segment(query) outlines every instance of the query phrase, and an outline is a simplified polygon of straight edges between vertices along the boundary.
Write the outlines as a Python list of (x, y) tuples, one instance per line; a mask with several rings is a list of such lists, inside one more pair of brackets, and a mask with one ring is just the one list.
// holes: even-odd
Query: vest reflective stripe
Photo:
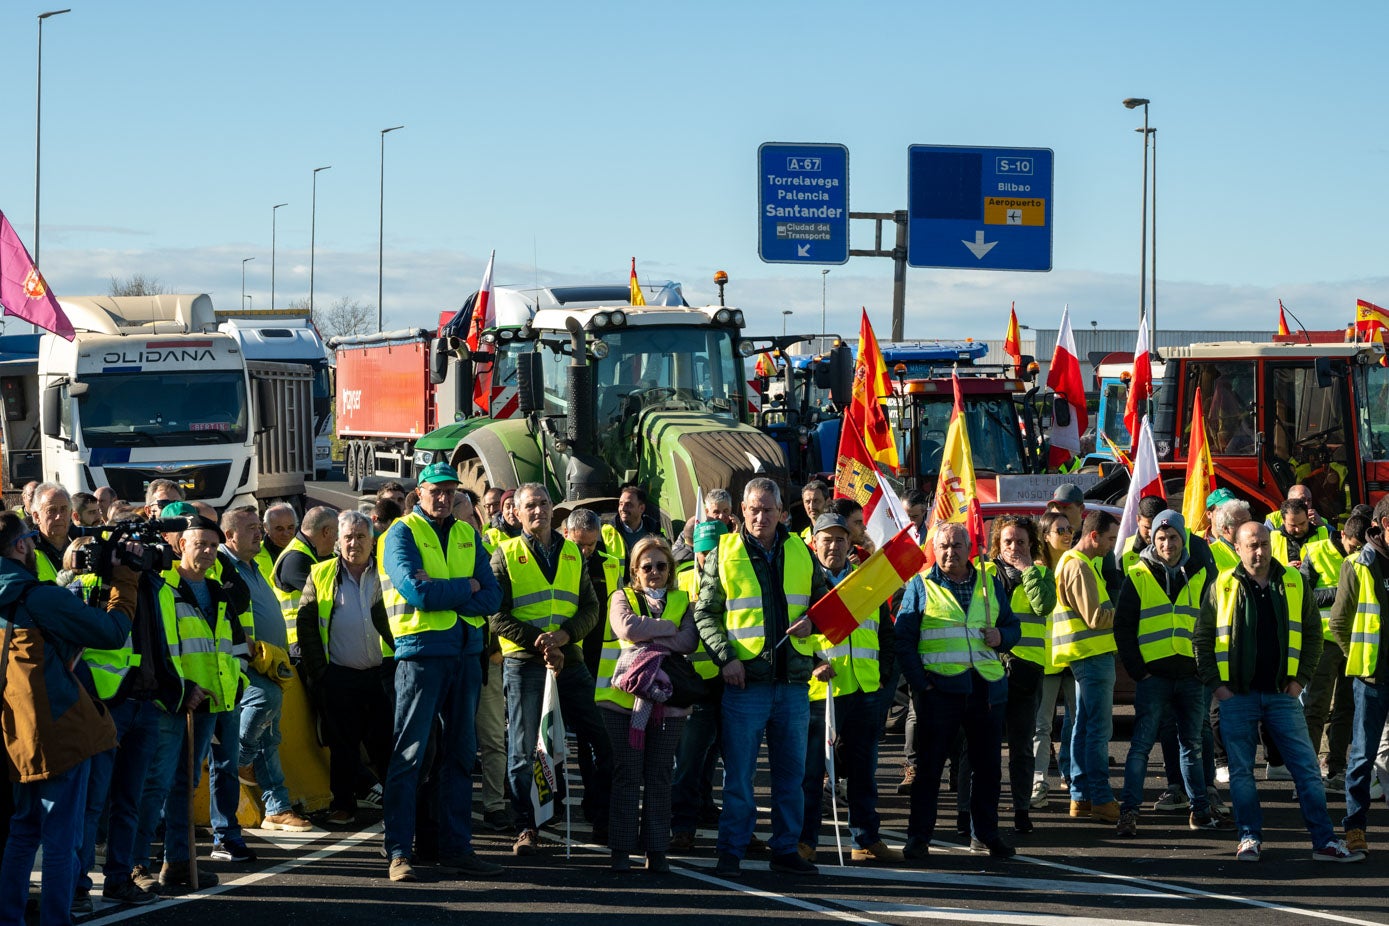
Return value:
[[(583, 566), (582, 556), (574, 542), (564, 539), (559, 549), (559, 560), (554, 582), (549, 583), (522, 537), (504, 539), (499, 547), (503, 552), (511, 584), (512, 598), (510, 613), (513, 618), (534, 628), (542, 633), (557, 629), (577, 612), (578, 596)], [(525, 646), (503, 637), (500, 641), (501, 652), (505, 655), (525, 651)]]
[[(614, 686), (613, 680), (618, 660), (623, 650), (633, 648), (637, 643), (616, 638), (609, 623), (605, 622), (604, 640), (595, 685), (595, 701), (610, 701), (630, 710), (634, 706), (635, 696)], [(678, 589), (667, 591), (667, 603), (659, 619), (669, 621), (678, 626), (689, 608), (690, 600), (684, 592)], [(621, 589), (634, 613), (644, 614), (637, 590), (631, 588)]]
[[(1020, 622), (1021, 634), (1019, 641), (1010, 651), (1013, 656), (1043, 667), (1046, 674), (1057, 674), (1062, 670), (1051, 660), (1050, 643), (1050, 631), (1051, 615), (1036, 615), (1021, 582), (1014, 590), (1010, 598), (1010, 606)], [(1048, 567), (1041, 566), (1043, 577), (1043, 581), (1054, 581), (1054, 575)]]
[(960, 675), (972, 667), (988, 682), (1003, 678), (1004, 670), (998, 652), (983, 641), (983, 629), (995, 625), (1000, 605), (994, 593), (994, 583), (982, 568), (976, 571), (976, 583), (967, 614), (952, 593), (938, 584), (922, 577), (926, 596), (917, 651), (922, 664), (927, 671), (946, 676)]
[(210, 692), (209, 704), (212, 714), (234, 709), (242, 672), (235, 650), (239, 648), (233, 643), (232, 626), (227, 616), (225, 602), (217, 602), (215, 626), (210, 626), (198, 607), (180, 599), (174, 590), (183, 582), (175, 569), (162, 573), (165, 583), (159, 590), (160, 609), (170, 656), (180, 677)]
[(1346, 675), (1350, 677), (1374, 677), (1378, 663), (1382, 632), (1381, 608), (1375, 589), (1375, 581), (1369, 569), (1357, 555), (1353, 566), (1359, 587), (1356, 610), (1347, 657)]
[[(700, 572), (693, 561), (681, 565), (689, 568), (677, 569), (677, 580), (679, 587), (688, 597), (691, 602), (697, 601)], [(700, 677), (709, 680), (719, 675), (719, 669), (705, 648), (701, 638), (694, 653), (689, 656), (692, 665)]]
[[(476, 560), (478, 536), (470, 524), (455, 520), (449, 532), (447, 555), (441, 547), (434, 526), (420, 514), (412, 512), (394, 523), (388, 532), (405, 530), (410, 533), (421, 559), (423, 569), (433, 579), (445, 580), (471, 578)], [(417, 611), (394, 586), (383, 560), (378, 560), (378, 574), (390, 629), (394, 638), (430, 631), (447, 631), (457, 623), (460, 615), (453, 610)], [(479, 628), (485, 619), (477, 616), (465, 616), (465, 622)]]
[[(829, 684), (812, 677), (809, 682), (809, 697), (811, 701), (822, 701), (829, 695), (831, 684), (835, 698), (860, 692), (873, 693), (881, 689), (879, 624), (876, 613), (873, 617), (864, 619), (845, 640), (820, 652), (831, 664), (835, 673)], [(822, 636), (816, 635), (817, 641), (828, 643)]]
[[(1335, 588), (1338, 583), (1340, 571), (1344, 558), (1329, 539), (1316, 539), (1308, 542), (1303, 548), (1302, 553), (1304, 560), (1310, 562), (1317, 575), (1317, 588)], [(1323, 639), (1329, 642), (1335, 642), (1329, 624), (1330, 606), (1321, 609)]]
[[(1081, 659), (1117, 651), (1112, 628), (1106, 629), (1091, 628), (1079, 614), (1064, 605), (1060, 598), (1058, 582), (1058, 599), (1053, 615), (1052, 635), (1051, 639), (1053, 659), (1057, 665), (1064, 666)], [(1094, 573), (1103, 608), (1112, 607), (1101, 571), (1101, 558), (1092, 559), (1075, 549), (1070, 549), (1063, 554), (1057, 566), (1058, 575), (1062, 566), (1070, 560), (1079, 560)]]
[[(1241, 586), (1232, 569), (1219, 574), (1212, 592), (1216, 606), (1216, 632), (1214, 649), (1220, 680), (1226, 684), (1230, 681), (1229, 658), (1234, 610)], [(1300, 660), (1302, 625), (1301, 618), (1304, 589), (1300, 574), (1289, 568), (1283, 572), (1283, 585), (1287, 607), (1288, 633), (1286, 673), (1290, 679), (1297, 675)]]
[[(721, 536), (717, 553), (720, 579), (725, 595), (725, 629), (735, 656), (741, 660), (752, 659), (763, 651), (766, 641), (763, 611), (763, 591), (740, 532)], [(795, 623), (809, 609), (809, 595), (797, 593), (791, 590), (810, 589), (815, 565), (807, 548), (799, 538), (792, 535), (785, 539), (782, 552), (783, 568), (782, 580), (788, 611), (788, 626)], [(802, 655), (813, 655), (815, 642), (813, 634), (803, 638), (791, 637), (790, 644)]]
[[(281, 606), (283, 616), (286, 622), (288, 645), (293, 646), (298, 644), (297, 625), (297, 615), (303, 589), (285, 591), (272, 580), (271, 587)], [(278, 576), (279, 566), (291, 552), (299, 552), (309, 556), (315, 564), (319, 561), (315, 551), (307, 544), (296, 536), (284, 549), (277, 560), (274, 574)]]
[[(129, 669), (141, 665), (141, 656), (133, 652), (133, 636), (129, 633), (121, 648), (112, 650), (84, 649), (81, 654), (91, 673), (98, 697), (102, 700), (109, 700), (115, 697)], [(100, 587), (100, 580), (94, 575), (81, 575), (76, 579), (84, 588), (84, 598), (89, 604), (91, 592)]]
[(1181, 588), (1175, 601), (1169, 599), (1145, 562), (1140, 562), (1128, 569), (1128, 576), (1139, 596), (1140, 609), (1137, 636), (1140, 652), (1145, 663), (1172, 656), (1194, 658), (1193, 643), (1194, 628), (1200, 612), (1201, 594), (1205, 584), (1204, 570)]
[[(335, 602), (339, 558), (335, 556), (311, 567), (310, 578), (315, 588), (318, 630), (322, 645), (325, 662), (331, 663), (330, 648), (329, 644), (332, 612)], [(382, 656), (388, 658), (393, 655), (393, 650), (383, 638), (381, 644)]]

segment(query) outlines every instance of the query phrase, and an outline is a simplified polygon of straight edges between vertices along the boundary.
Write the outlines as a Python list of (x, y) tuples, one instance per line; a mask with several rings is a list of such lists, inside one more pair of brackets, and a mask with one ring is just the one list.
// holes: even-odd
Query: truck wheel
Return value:
[(460, 480), (460, 488), (470, 489), (480, 498), (489, 487), (487, 482), (483, 465), (480, 460), (474, 458), (466, 461), (458, 469)]
[(360, 442), (352, 441), (347, 446), (344, 457), (346, 476), (349, 489), (354, 492), (359, 490), (361, 482), (359, 449), (360, 451)]
[(364, 462), (362, 469), (362, 484), (364, 487), (368, 478), (376, 475), (377, 469), (375, 446), (369, 443), (364, 446), (364, 450), (363, 454)]

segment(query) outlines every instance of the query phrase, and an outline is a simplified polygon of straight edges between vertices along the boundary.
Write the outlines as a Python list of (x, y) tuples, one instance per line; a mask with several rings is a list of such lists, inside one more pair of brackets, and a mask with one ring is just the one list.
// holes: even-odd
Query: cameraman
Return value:
[[(184, 507), (169, 504), (163, 513), (181, 515), (187, 527), (175, 541), (175, 566), (162, 574), (163, 584), (157, 591), (162, 624), (177, 671), (184, 681), (183, 703), (159, 715), (159, 742), (141, 802), (140, 827), (133, 858), (137, 866), (148, 868), (149, 847), (163, 807), (165, 825), (164, 862), (159, 879), (160, 888), (187, 886), (190, 878), (189, 854), (197, 847), (188, 845), (189, 797), (197, 787), (202, 765), (208, 757), (220, 716), (235, 710), (244, 683), (249, 654), (247, 627), (251, 615), (238, 613), (233, 600), (233, 588), (223, 584), (213, 572), (218, 565), (218, 544), (224, 539), (218, 524), (196, 513), (183, 515)], [(186, 743), (184, 712), (193, 711), (193, 743)], [(190, 782), (183, 756), (188, 747), (193, 750), (195, 772)], [(214, 873), (202, 872), (199, 886), (208, 887), (218, 883)]]
[[(11, 511), (0, 513), (0, 610), (4, 615), (3, 667), (0, 671), (6, 732), (5, 742), (16, 805), (0, 871), (0, 923), (23, 923), (32, 867), (40, 841), (44, 849), (41, 906), (42, 924), (69, 924), (77, 872), (75, 864), (82, 830), (90, 757), (116, 746), (116, 734), (111, 718), (90, 696), (70, 669), (84, 646), (118, 648), (131, 630), (130, 610), (103, 611), (87, 605), (63, 588), (40, 583), (36, 577), (35, 541), (38, 535)], [(133, 597), (138, 573), (117, 567), (113, 580), (123, 596)]]

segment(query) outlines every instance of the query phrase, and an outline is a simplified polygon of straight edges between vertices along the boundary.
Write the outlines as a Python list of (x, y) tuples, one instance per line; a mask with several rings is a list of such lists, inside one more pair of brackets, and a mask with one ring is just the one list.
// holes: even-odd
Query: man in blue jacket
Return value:
[(472, 526), (453, 517), (452, 508), (459, 481), (455, 469), (440, 462), (423, 469), (418, 480), (419, 504), (387, 530), (380, 570), (383, 598), (396, 649), (394, 749), (385, 784), (385, 849), (390, 858), (389, 875), (392, 881), (417, 881), (412, 864), (419, 779), (436, 716), (443, 728), (438, 789), (439, 863), (445, 876), (496, 874), (503, 869), (476, 856), (471, 843), (472, 772), (477, 752), (475, 721), (481, 685), (481, 655), (486, 634), (485, 619), (497, 609), (501, 596), (481, 539)]
[[(41, 906), (41, 923), (68, 923), (77, 875), (77, 853), (82, 837), (90, 756), (116, 747), (115, 728), (108, 713), (93, 701), (70, 669), (84, 647), (109, 650), (123, 646), (131, 629), (130, 615), (118, 610), (105, 611), (90, 606), (64, 588), (37, 581), (35, 547), (38, 534), (13, 512), (0, 512), (0, 625), (3, 629), (3, 656), (0, 666), (8, 731), (33, 731), (5, 735), (11, 774), (16, 774), (15, 811), (0, 868), (0, 923), (23, 923), (31, 870), (40, 842), (44, 849)], [(122, 567), (115, 571), (114, 582), (126, 600), (133, 602), (138, 574)]]

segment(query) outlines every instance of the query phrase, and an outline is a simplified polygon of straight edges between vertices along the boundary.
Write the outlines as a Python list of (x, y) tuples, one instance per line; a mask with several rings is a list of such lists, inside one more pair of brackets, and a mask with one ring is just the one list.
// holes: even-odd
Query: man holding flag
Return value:
[[(892, 622), (884, 605), (864, 617), (847, 638), (832, 644), (824, 635), (816, 634), (817, 656), (829, 661), (814, 671), (810, 684), (810, 731), (804, 780), (805, 809), (799, 848), (802, 856), (813, 862), (822, 819), (822, 784), (826, 768), (828, 711), (832, 711), (842, 748), (843, 776), (847, 781), (849, 827), (854, 843), (851, 859), (862, 862), (893, 862), (902, 860), (901, 851), (886, 846), (879, 833), (880, 818), (877, 812), (877, 744), (881, 731), (881, 695), (885, 680), (893, 678)], [(848, 560), (850, 527), (839, 514), (821, 513), (814, 524), (813, 553), (832, 586), (838, 586), (857, 569)]]

